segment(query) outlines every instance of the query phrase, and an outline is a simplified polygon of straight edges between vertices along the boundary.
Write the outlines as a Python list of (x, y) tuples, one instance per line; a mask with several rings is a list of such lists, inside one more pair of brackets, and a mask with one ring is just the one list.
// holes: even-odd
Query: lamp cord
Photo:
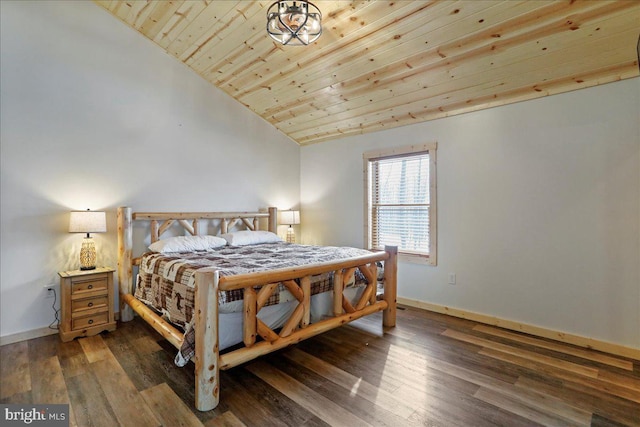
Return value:
[(55, 289), (52, 289), (52, 290), (54, 294), (54, 300), (52, 306), (52, 308), (54, 312), (54, 320), (50, 323), (49, 328), (52, 329), (58, 330), (59, 329), (60, 319), (59, 317), (60, 309), (56, 309), (55, 307), (57, 300), (57, 295)]

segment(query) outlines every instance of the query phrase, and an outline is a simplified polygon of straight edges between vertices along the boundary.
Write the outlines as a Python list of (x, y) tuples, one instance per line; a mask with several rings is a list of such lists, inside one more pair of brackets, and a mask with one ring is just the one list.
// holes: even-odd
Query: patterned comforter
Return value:
[[(185, 330), (185, 345), (193, 338), (192, 320), (194, 308), (195, 286), (195, 271), (202, 268), (213, 267), (219, 271), (220, 276), (224, 276), (279, 269), (340, 260), (370, 254), (368, 250), (346, 247), (310, 246), (285, 243), (270, 243), (242, 246), (227, 246), (214, 250), (164, 254), (156, 253), (146, 253), (142, 258), (136, 284), (135, 297), (159, 312), (167, 319)], [(332, 272), (312, 277), (312, 295), (332, 290)], [(219, 291), (219, 303), (221, 307), (243, 299), (243, 290)], [(279, 288), (265, 305), (271, 305), (291, 299), (290, 293), (281, 284)], [(354, 286), (366, 284), (365, 279), (357, 269)], [(180, 350), (186, 358), (193, 354), (192, 348), (186, 349)]]

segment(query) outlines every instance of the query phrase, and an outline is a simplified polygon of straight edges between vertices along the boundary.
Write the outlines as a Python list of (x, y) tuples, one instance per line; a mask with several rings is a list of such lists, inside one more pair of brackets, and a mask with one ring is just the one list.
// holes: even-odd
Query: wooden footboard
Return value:
[[(376, 252), (347, 260), (265, 272), (220, 277), (214, 269), (197, 270), (195, 277), (195, 322), (196, 342), (195, 346), (196, 408), (204, 412), (215, 408), (219, 401), (219, 370), (232, 368), (260, 356), (306, 339), (377, 311), (383, 311), (383, 324), (388, 327), (395, 326), (396, 308), (397, 247), (386, 247), (384, 252)], [(254, 213), (235, 213), (231, 214), (203, 213), (132, 214), (130, 208), (118, 208), (119, 251), (118, 274), (120, 281), (121, 314), (124, 307), (137, 313), (173, 345), (180, 348), (184, 339), (183, 334), (132, 296), (132, 267), (137, 261), (132, 258), (132, 220), (138, 215), (140, 219), (170, 221), (180, 220), (197, 234), (197, 218), (227, 218), (233, 220), (241, 219), (249, 228), (258, 226), (258, 217), (253, 217)], [(218, 292), (242, 289), (244, 306), (243, 335), (244, 347), (221, 355), (219, 351), (218, 332)], [(278, 333), (271, 329), (256, 316), (276, 289), (279, 283), (283, 284), (298, 301), (298, 305)], [(311, 276), (327, 272), (334, 272), (333, 316), (315, 323), (310, 324)], [(352, 280), (357, 269), (369, 282), (355, 305), (342, 295), (346, 285)], [(376, 297), (378, 261), (384, 262), (384, 293), (381, 301)], [(270, 208), (268, 216), (269, 230), (275, 231), (276, 208)], [(157, 240), (163, 226), (152, 225), (152, 240)]]
[[(212, 271), (196, 272), (196, 300), (198, 305), (196, 323), (196, 407), (203, 411), (215, 408), (219, 400), (218, 370), (231, 368), (352, 321), (375, 312), (383, 311), (384, 326), (395, 326), (397, 248), (388, 246), (385, 251), (344, 261), (284, 270), (278, 270), (261, 273), (220, 277)], [(218, 349), (217, 329), (218, 324), (217, 292), (243, 288), (244, 294), (244, 310), (243, 333), (245, 347), (220, 355)], [(263, 323), (257, 316), (263, 305), (276, 290), (279, 283), (283, 283), (298, 301), (298, 305), (278, 333)], [(334, 271), (334, 316), (310, 325), (311, 275)], [(368, 284), (355, 306), (342, 294), (346, 284), (351, 281), (357, 268), (367, 278)], [(385, 261), (385, 291), (383, 299), (378, 301), (376, 297), (377, 275), (376, 261)], [(263, 340), (255, 342), (258, 334)], [(299, 286), (294, 279), (299, 279)]]

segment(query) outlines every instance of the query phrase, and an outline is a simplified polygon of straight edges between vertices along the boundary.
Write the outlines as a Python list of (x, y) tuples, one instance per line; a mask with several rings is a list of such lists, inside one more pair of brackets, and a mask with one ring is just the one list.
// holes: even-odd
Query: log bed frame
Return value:
[[(219, 400), (219, 370), (232, 368), (260, 356), (285, 347), (375, 312), (383, 311), (383, 325), (388, 328), (396, 325), (396, 298), (397, 248), (389, 245), (384, 251), (345, 260), (256, 273), (221, 277), (215, 269), (201, 269), (195, 273), (195, 376), (196, 380), (195, 405), (198, 410), (207, 411), (217, 407)], [(277, 208), (269, 208), (268, 212), (164, 212), (134, 212), (128, 207), (120, 207), (117, 212), (118, 232), (118, 270), (121, 322), (132, 320), (134, 311), (179, 350), (184, 339), (184, 334), (134, 297), (132, 268), (140, 265), (140, 258), (133, 258), (133, 220), (150, 221), (151, 241), (155, 242), (176, 221), (190, 234), (199, 235), (199, 220), (219, 220), (221, 232), (225, 233), (239, 221), (251, 230), (258, 230), (260, 221), (266, 219), (269, 231), (276, 232), (277, 222)], [(218, 291), (244, 289), (243, 347), (220, 355), (218, 343)], [(272, 330), (256, 316), (281, 281), (300, 303), (278, 333)], [(334, 271), (333, 310), (334, 316), (310, 325), (311, 275)], [(345, 285), (352, 277), (356, 269), (360, 270), (369, 283), (354, 307), (342, 294)], [(377, 261), (384, 261), (384, 291), (381, 301), (376, 298)], [(264, 340), (256, 341), (258, 335)], [(294, 280), (299, 278), (300, 286)]]

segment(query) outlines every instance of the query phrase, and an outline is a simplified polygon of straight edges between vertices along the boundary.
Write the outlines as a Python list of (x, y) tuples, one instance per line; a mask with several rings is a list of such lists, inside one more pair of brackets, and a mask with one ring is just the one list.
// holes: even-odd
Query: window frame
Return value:
[(398, 248), (398, 253), (399, 259), (405, 261), (430, 265), (434, 266), (437, 265), (437, 183), (436, 179), (437, 151), (437, 142), (431, 142), (422, 144), (378, 150), (374, 150), (363, 153), (364, 193), (364, 233), (365, 247), (371, 249), (372, 235), (371, 223), (372, 201), (372, 186), (370, 180), (370, 166), (373, 161), (396, 157), (406, 157), (425, 152), (429, 152), (429, 189), (430, 193), (429, 212), (429, 253), (405, 251)]

